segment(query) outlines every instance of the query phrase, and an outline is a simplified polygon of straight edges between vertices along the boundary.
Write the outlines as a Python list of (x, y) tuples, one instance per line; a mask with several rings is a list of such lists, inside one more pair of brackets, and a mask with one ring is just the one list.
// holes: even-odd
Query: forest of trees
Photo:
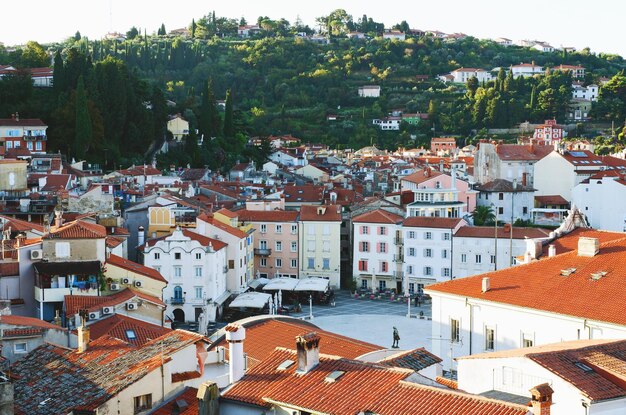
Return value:
[[(547, 68), (567, 63), (586, 67), (585, 85), (604, 77), (613, 78), (603, 89), (593, 113), (595, 120), (622, 124), (626, 115), (626, 64), (621, 56), (591, 53), (587, 48), (574, 53), (543, 53), (527, 48), (501, 46), (491, 41), (469, 37), (451, 42), (432, 37), (407, 37), (406, 41), (390, 41), (377, 37), (385, 27), (367, 15), (354, 19), (342, 9), (318, 18), (316, 29), (331, 38), (329, 45), (308, 41), (304, 35), (314, 32), (299, 21), (273, 20), (261, 15), (256, 22), (262, 31), (250, 39), (237, 39), (237, 27), (246, 20), (217, 17), (212, 13), (190, 22), (187, 35), (170, 36), (163, 24), (151, 34), (132, 26), (124, 40), (90, 40), (78, 33), (59, 44), (42, 45), (32, 42), (11, 52), (0, 46), (0, 63), (24, 67), (49, 66), (53, 55), (54, 87), (51, 91), (29, 87), (25, 72), (0, 80), (0, 118), (17, 111), (24, 116), (39, 117), (49, 123), (50, 147), (72, 157), (120, 164), (143, 161), (149, 147), (166, 139), (165, 124), (168, 114), (181, 113), (191, 124), (192, 134), (182, 147), (160, 161), (225, 167), (245, 157), (262, 160), (264, 153), (245, 146), (248, 137), (290, 133), (303, 139), (344, 148), (364, 146), (373, 141), (385, 148), (423, 144), (433, 134), (472, 137), (483, 128), (507, 128), (524, 121), (539, 122), (552, 117), (563, 123), (568, 112), (572, 80), (569, 74), (555, 70), (533, 78), (512, 78), (508, 66), (530, 61)], [(401, 132), (381, 132), (370, 120), (386, 116), (392, 109), (428, 113), (430, 119), (417, 126), (403, 126)], [(474, 78), (465, 85), (441, 84), (435, 77), (460, 67), (501, 68), (495, 80), (481, 85)], [(356, 89), (363, 84), (382, 85), (382, 96), (377, 99), (360, 99)], [(346, 32), (358, 30), (370, 36), (366, 40), (347, 39)], [(405, 20), (394, 27), (405, 31), (411, 26)], [(225, 110), (220, 110), (216, 100), (225, 100)], [(328, 122), (327, 114), (338, 115), (337, 121)]]

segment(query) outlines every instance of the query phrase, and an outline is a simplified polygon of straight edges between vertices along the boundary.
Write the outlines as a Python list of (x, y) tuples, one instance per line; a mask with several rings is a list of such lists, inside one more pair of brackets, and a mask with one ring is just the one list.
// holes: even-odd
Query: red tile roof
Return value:
[[(41, 413), (40, 403), (46, 399), (46, 414), (61, 414), (81, 411), (93, 411), (119, 393), (159, 368), (164, 360), (169, 363), (171, 355), (193, 344), (204, 340), (203, 336), (182, 330), (174, 330), (139, 347), (109, 336), (103, 336), (89, 343), (88, 349), (82, 353), (77, 351), (46, 344), (39, 347), (15, 363), (11, 369), (14, 376), (15, 400), (16, 413), (34, 414)], [(55, 393), (50, 393), (52, 387)]]
[(38, 119), (29, 119), (21, 118), (17, 119), (13, 118), (6, 119), (0, 119), (0, 126), (13, 127), (48, 127), (42, 120)]
[(405, 227), (435, 228), (450, 229), (454, 229), (464, 219), (458, 218), (452, 218), (430, 217), (409, 217), (404, 220), (403, 225)]
[[(171, 329), (119, 314), (112, 314), (111, 316), (101, 319), (94, 323), (89, 325), (91, 342), (105, 335), (114, 337), (128, 343), (138, 346), (142, 346), (147, 343), (150, 339), (154, 339), (172, 331)], [(127, 330), (132, 330), (135, 335), (134, 338), (129, 338), (127, 334)]]
[(150, 165), (144, 165), (140, 166), (133, 166), (127, 169), (117, 171), (121, 174), (125, 176), (144, 176), (161, 175), (161, 171), (155, 168)]
[[(175, 414), (182, 415), (195, 415), (199, 414), (199, 401), (197, 397), (198, 389), (190, 387), (187, 387), (179, 394), (172, 398), (169, 402), (157, 409), (151, 412), (151, 415), (171, 415)], [(183, 400), (187, 405), (186, 407), (182, 408), (177, 404)]]
[(1, 262), (0, 265), (0, 276), (19, 276), (19, 262), (15, 261), (16, 262)]
[(215, 227), (240, 239), (245, 238), (249, 235), (245, 232), (244, 232), (239, 229), (223, 223), (211, 217), (206, 214), (202, 214), (197, 217), (197, 219), (205, 222)]
[(546, 195), (544, 196), (536, 196), (535, 195), (534, 200), (541, 205), (569, 205), (569, 202), (560, 195)]
[(395, 224), (399, 224), (403, 222), (403, 217), (386, 211), (382, 209), (378, 209), (373, 211), (367, 212), (357, 216), (352, 219), (352, 222), (361, 223), (376, 223)]
[(159, 272), (154, 269), (134, 262), (123, 258), (113, 254), (110, 254), (106, 261), (107, 266), (109, 264), (147, 277), (167, 284), (168, 282)]
[[(480, 238), (495, 238), (495, 232), (494, 227), (488, 226), (463, 226), (455, 233), (455, 237)], [(524, 239), (529, 238), (533, 239), (538, 238), (545, 238), (549, 237), (550, 231), (545, 229), (537, 228), (513, 227), (512, 235), (513, 239)], [(510, 238), (511, 234), (510, 227), (497, 227), (497, 238)]]
[(61, 327), (36, 318), (28, 317), (13, 315), (0, 315), (0, 324), (14, 325), (16, 326), (33, 327), (47, 329), (66, 330)]
[[(531, 309), (622, 325), (626, 325), (626, 283), (626, 269), (623, 265), (626, 261), (626, 238), (601, 244), (599, 253), (593, 257), (578, 256), (576, 251), (505, 269), (428, 286), (425, 290), (432, 295), (439, 293), (455, 295)], [(482, 280), (485, 276), (490, 278), (490, 290), (482, 293)], [(576, 271), (567, 276), (561, 275), (561, 271), (575, 267)], [(595, 281), (591, 275), (603, 271), (608, 273)]]
[(8, 216), (0, 215), (0, 220), (4, 222), (4, 230), (11, 228), (12, 231), (17, 232), (29, 231), (33, 230), (39, 232), (43, 234), (44, 230), (43, 226), (36, 223), (18, 219), (9, 217)]
[(65, 224), (58, 228), (53, 228), (48, 234), (43, 237), (45, 239), (93, 239), (106, 238), (106, 228), (102, 225), (80, 220), (79, 220)]
[(222, 208), (215, 212), (223, 215), (231, 219), (236, 218), (238, 217), (237, 213), (236, 213), (224, 208)]
[(295, 211), (275, 210), (267, 211), (245, 210), (246, 209), (237, 211), (240, 221), (245, 222), (297, 222), (298, 217), (299, 213)]
[(401, 181), (406, 181), (417, 184), (420, 184), (438, 176), (444, 174), (429, 167), (425, 168), (417, 171), (409, 175), (402, 178)]
[[(321, 337), (320, 348), (326, 353), (347, 358), (354, 359), (364, 354), (380, 350), (378, 346), (319, 329), (312, 324), (296, 319), (277, 320), (269, 318), (261, 320), (256, 320), (247, 324), (243, 324), (246, 330), (245, 351), (250, 359), (250, 365), (254, 366), (268, 355), (277, 347), (288, 347), (293, 346), (295, 337), (307, 331), (315, 330)], [(223, 337), (211, 345), (211, 349), (221, 346), (229, 347)]]
[(125, 289), (112, 295), (106, 296), (70, 295), (66, 295), (64, 298), (65, 304), (65, 312), (67, 317), (78, 313), (80, 309), (86, 309), (91, 312), (99, 310), (103, 307), (108, 306), (115, 306), (126, 302), (136, 297), (147, 301), (162, 307), (166, 306), (159, 298), (148, 295), (130, 288)]
[(342, 221), (341, 206), (337, 205), (326, 205), (322, 206), (310, 205), (302, 205), (300, 211), (300, 221)]
[(533, 161), (540, 160), (554, 150), (552, 146), (538, 145), (528, 145), (506, 144), (497, 144), (495, 147), (497, 153), (501, 160), (518, 160)]
[[(24, 329), (6, 329), (2, 330), (2, 335), (5, 337), (19, 337), (38, 336), (43, 334), (43, 329), (39, 328), (28, 328)], [(60, 327), (57, 328), (61, 329)]]
[(549, 245), (554, 245), (556, 249), (556, 255), (577, 250), (578, 242), (579, 238), (582, 237), (597, 238), (601, 244), (607, 242), (618, 240), (626, 237), (626, 233), (605, 231), (592, 229), (578, 228), (571, 232), (552, 241), (543, 247), (543, 255), (547, 257), (549, 248)]
[(290, 203), (299, 202), (305, 203), (322, 202), (324, 195), (325, 188), (321, 185), (305, 185), (301, 186), (285, 186), (283, 192), (285, 198), (285, 202)]

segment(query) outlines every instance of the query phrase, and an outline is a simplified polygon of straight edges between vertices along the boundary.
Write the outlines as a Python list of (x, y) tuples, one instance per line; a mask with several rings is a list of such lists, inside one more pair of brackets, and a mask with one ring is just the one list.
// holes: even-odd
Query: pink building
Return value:
[(460, 218), (473, 211), (476, 205), (476, 191), (472, 190), (467, 182), (456, 178), (456, 169), (453, 168), (450, 175), (438, 171), (430, 167), (427, 167), (405, 177), (401, 181), (401, 191), (413, 191), (413, 202), (407, 205), (407, 217), (422, 216)]
[(299, 212), (295, 211), (273, 210), (246, 210), (237, 211), (239, 221), (241, 225), (251, 224), (256, 231), (254, 251), (254, 267), (256, 276), (265, 278), (284, 277), (298, 278), (298, 218)]

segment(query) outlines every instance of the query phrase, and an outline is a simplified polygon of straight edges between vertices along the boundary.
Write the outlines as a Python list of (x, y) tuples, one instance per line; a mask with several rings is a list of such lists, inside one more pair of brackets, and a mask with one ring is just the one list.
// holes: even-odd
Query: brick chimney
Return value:
[(298, 372), (303, 373), (307, 373), (313, 369), (319, 362), (319, 346), (320, 336), (315, 332), (311, 332), (303, 335), (296, 336), (296, 341), (298, 365)]
[(593, 257), (599, 253), (599, 238), (580, 237), (578, 241), (578, 256), (589, 257)]
[(530, 389), (532, 410), (533, 415), (550, 415), (551, 411), (552, 400), (552, 396), (554, 392), (547, 382), (536, 386)]
[(246, 367), (246, 359), (243, 348), (243, 343), (245, 339), (245, 328), (235, 323), (231, 323), (225, 327), (226, 335), (226, 339), (229, 349), (229, 380), (231, 385), (241, 379), (244, 375)]
[(482, 292), (485, 293), (489, 291), (490, 289), (490, 278), (488, 277), (483, 277), (482, 280)]
[(551, 257), (555, 256), (556, 254), (556, 249), (555, 245), (551, 244), (548, 249), (548, 256)]
[(90, 339), (90, 329), (86, 326), (86, 322), (88, 317), (88, 310), (80, 310), (79, 314), (81, 318), (81, 326), (79, 326), (77, 330), (78, 334), (78, 352), (81, 353), (85, 352), (88, 348), (88, 346)]

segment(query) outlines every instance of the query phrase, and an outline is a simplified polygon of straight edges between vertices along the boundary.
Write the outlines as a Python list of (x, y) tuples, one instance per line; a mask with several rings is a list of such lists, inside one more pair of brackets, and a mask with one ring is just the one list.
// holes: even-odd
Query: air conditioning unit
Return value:
[(135, 287), (142, 287), (143, 283), (142, 285), (142, 281), (135, 281), (134, 283)]
[(42, 259), (43, 253), (43, 251), (41, 250), (33, 250), (31, 251), (30, 252), (30, 258), (31, 260), (35, 260)]
[(137, 308), (137, 304), (130, 302), (128, 303), (126, 303), (126, 309), (129, 310), (136, 310)]
[(115, 283), (112, 283), (110, 286), (110, 290), (112, 291), (116, 291), (120, 290), (120, 285)]
[(95, 320), (99, 318), (100, 317), (100, 313), (98, 312), (90, 312), (89, 315), (88, 319), (91, 320)]
[(102, 314), (112, 314), (113, 312), (113, 307), (103, 307), (102, 312)]
[(122, 284), (126, 284), (126, 285), (130, 284), (130, 282), (129, 278), (122, 278), (121, 281)]

